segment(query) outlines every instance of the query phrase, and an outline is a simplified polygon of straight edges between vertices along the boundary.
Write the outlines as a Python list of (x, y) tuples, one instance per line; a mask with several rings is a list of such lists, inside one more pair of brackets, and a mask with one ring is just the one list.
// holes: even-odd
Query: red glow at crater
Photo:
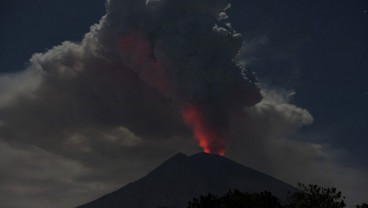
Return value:
[(223, 141), (221, 130), (216, 127), (205, 115), (202, 109), (198, 105), (191, 104), (186, 106), (182, 108), (182, 115), (187, 125), (191, 127), (193, 131), (194, 136), (197, 140), (199, 142), (199, 146), (202, 147), (205, 153), (217, 154), (223, 156), (224, 156), (225, 152), (224, 148), (225, 150), (224, 139)]

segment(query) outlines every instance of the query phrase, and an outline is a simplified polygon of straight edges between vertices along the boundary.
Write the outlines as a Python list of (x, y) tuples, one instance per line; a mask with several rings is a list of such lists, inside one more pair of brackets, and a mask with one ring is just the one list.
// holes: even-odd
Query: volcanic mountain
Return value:
[(113, 192), (86, 204), (78, 207), (79, 208), (156, 208), (164, 206), (179, 208), (185, 208), (189, 200), (202, 194), (212, 193), (222, 195), (230, 189), (237, 189), (244, 192), (261, 192), (266, 190), (281, 198), (285, 198), (288, 192), (293, 192), (297, 190), (296, 188), (279, 180), (250, 168), (244, 166), (224, 157), (212, 154), (200, 153), (190, 156), (179, 153), (166, 161), (161, 165), (140, 180), (129, 184)]

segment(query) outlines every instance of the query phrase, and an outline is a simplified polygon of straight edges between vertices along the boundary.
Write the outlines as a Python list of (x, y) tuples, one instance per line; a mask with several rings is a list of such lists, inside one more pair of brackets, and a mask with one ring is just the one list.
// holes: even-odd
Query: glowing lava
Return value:
[[(120, 54), (122, 59), (128, 68), (132, 68), (138, 77), (157, 89), (165, 95), (181, 103), (181, 98), (176, 93), (170, 80), (168, 79), (164, 65), (158, 60), (154, 56), (152, 45), (148, 37), (145, 36), (142, 32), (136, 31), (132, 31), (120, 38)], [(223, 127), (215, 122), (210, 115), (208, 106), (204, 105), (189, 104), (182, 107), (182, 115), (187, 125), (193, 129), (193, 133), (199, 144), (199, 146), (203, 148), (205, 153), (212, 153), (224, 156), (224, 140), (222, 134)]]
[(204, 112), (201, 108), (202, 107), (192, 104), (182, 107), (182, 115), (187, 125), (189, 125), (192, 129), (195, 137), (199, 143), (199, 146), (202, 147), (205, 153), (217, 154), (223, 156), (224, 156), (225, 152), (224, 148), (225, 150), (224, 140), (222, 137), (221, 129), (217, 128), (206, 116)]

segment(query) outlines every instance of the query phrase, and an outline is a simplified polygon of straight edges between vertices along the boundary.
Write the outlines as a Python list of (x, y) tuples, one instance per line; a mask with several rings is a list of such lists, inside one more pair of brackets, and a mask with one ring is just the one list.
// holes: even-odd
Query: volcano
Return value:
[(200, 153), (190, 156), (179, 153), (166, 161), (147, 175), (139, 180), (129, 184), (113, 192), (86, 204), (78, 207), (79, 208), (156, 208), (164, 206), (179, 208), (185, 208), (190, 200), (195, 197), (209, 193), (213, 193), (219, 195), (225, 194), (230, 189), (237, 189), (244, 192), (256, 192), (269, 191), (276, 196), (280, 198), (285, 198), (289, 192), (296, 192), (296, 188), (286, 183), (267, 175), (237, 163), (227, 158), (214, 154)]

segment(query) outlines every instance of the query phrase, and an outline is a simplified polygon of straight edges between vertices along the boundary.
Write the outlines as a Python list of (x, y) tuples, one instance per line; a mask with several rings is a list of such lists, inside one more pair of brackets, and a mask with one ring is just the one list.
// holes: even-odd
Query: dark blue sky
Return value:
[[(346, 162), (352, 165), (363, 165), (368, 167), (368, 138), (368, 27), (368, 2), (363, 0), (351, 1), (325, 1), (319, 4), (308, 1), (294, 1), (290, 0), (282, 1), (242, 1), (238, 0), (233, 2), (230, 12), (234, 28), (243, 33), (246, 40), (252, 40), (262, 36), (267, 37), (268, 43), (254, 55), (259, 60), (250, 66), (268, 85), (279, 88), (295, 89), (296, 93), (292, 101), (311, 112), (315, 119), (314, 124), (302, 130), (311, 136), (307, 139), (313, 140), (313, 135), (318, 135), (317, 140), (329, 143), (338, 148), (346, 148), (352, 155)], [(60, 1), (49, 1), (41, 0), (16, 2), (8, 0), (0, 2), (0, 21), (1, 29), (0, 38), (2, 49), (0, 53), (0, 72), (12, 72), (22, 70), (33, 53), (42, 52), (49, 49), (65, 40), (80, 41), (92, 24), (96, 23), (105, 12), (105, 0), (81, 1), (66, 0)]]
[(34, 52), (44, 52), (66, 40), (75, 41), (80, 41), (85, 33), (89, 31), (89, 27), (99, 21), (102, 16), (106, 13), (104, 0), (95, 0), (91, 1), (83, 0), (74, 1), (70, 0), (55, 1), (45, 0), (37, 0), (29, 1), (25, 0), (17, 1), (12, 1), (6, 0), (0, 2), (0, 18), (1, 32), (0, 36), (2, 48), (0, 55), (0, 71), (5, 72), (14, 71), (23, 69), (25, 64)]
[[(233, 16), (240, 15), (237, 19), (242, 21), (233, 23), (235, 28), (242, 28), (246, 37), (250, 30), (252, 38), (261, 34), (266, 34), (271, 41), (270, 46), (265, 48), (259, 55), (262, 60), (254, 69), (260, 77), (277, 86), (296, 89), (296, 95), (293, 101), (298, 105), (309, 110), (315, 118), (315, 123), (305, 131), (316, 132), (322, 136), (324, 140), (339, 148), (347, 148), (352, 154), (354, 158), (350, 160), (368, 166), (366, 149), (368, 148), (368, 24), (368, 1), (361, 0), (359, 1), (326, 1), (318, 3), (307, 1), (281, 1), (273, 2), (269, 1), (243, 2), (244, 6), (237, 6), (236, 1), (233, 5)], [(286, 58), (282, 58), (271, 60), (278, 53), (287, 53)], [(292, 69), (297, 66), (298, 70)]]

